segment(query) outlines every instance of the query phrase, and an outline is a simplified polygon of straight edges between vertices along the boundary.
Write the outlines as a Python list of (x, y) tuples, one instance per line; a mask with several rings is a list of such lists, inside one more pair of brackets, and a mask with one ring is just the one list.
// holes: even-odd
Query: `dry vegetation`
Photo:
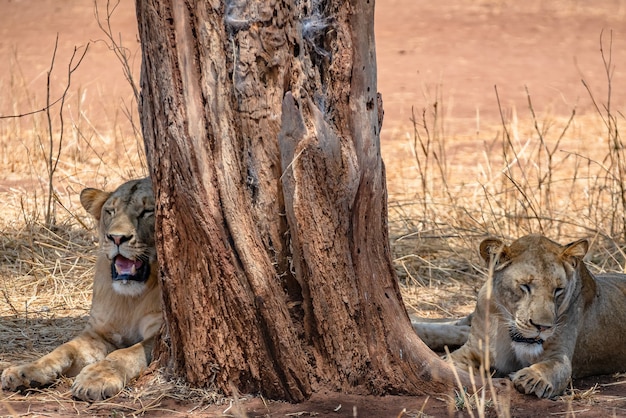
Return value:
[[(611, 108), (611, 72), (610, 51), (603, 50), (601, 58), (606, 69), (608, 97), (598, 98), (590, 88), (589, 95), (597, 110), (595, 115), (578, 116), (573, 108), (569, 119), (536, 114), (530, 93), (527, 89), (528, 109), (502, 109), (496, 88), (495, 95), (503, 123), (490, 131), (477, 133), (475, 137), (446, 137), (442, 114), (443, 100), (438, 95), (427, 109), (414, 113), (412, 120), (413, 130), (405, 134), (404, 155), (413, 158), (409, 167), (405, 161), (390, 161), (399, 164), (400, 170), (388, 169), (390, 233), (399, 277), (405, 285), (406, 304), (423, 316), (457, 316), (471, 312), (474, 296), (484, 281), (485, 269), (477, 254), (478, 243), (488, 236), (495, 235), (510, 241), (530, 233), (541, 233), (564, 244), (587, 236), (593, 243), (587, 259), (593, 271), (624, 271), (626, 234), (626, 153), (620, 131), (625, 119), (620, 111)], [(611, 45), (607, 34), (604, 46)]]
[[(394, 150), (384, 149), (389, 187), (389, 216), (390, 236), (398, 274), (408, 308), (425, 317), (460, 316), (470, 312), (486, 272), (477, 255), (477, 244), (489, 234), (511, 239), (536, 231), (564, 243), (586, 236), (594, 242), (587, 262), (595, 271), (623, 271), (626, 260), (624, 249), (626, 242), (626, 154), (620, 130), (625, 121), (620, 109), (610, 108), (611, 73), (610, 50), (605, 50), (602, 56), (607, 72), (608, 97), (596, 97), (590, 89), (589, 94), (598, 107), (595, 115), (578, 116), (573, 108), (570, 119), (535, 113), (529, 91), (527, 109), (501, 109), (502, 124), (470, 137), (447, 137), (443, 97), (437, 94), (426, 109), (415, 109), (412, 128), (393, 141)], [(92, 223), (77, 202), (78, 193), (84, 186), (113, 187), (127, 179), (143, 176), (146, 172), (133, 95), (124, 109), (102, 110), (108, 116), (109, 126), (93, 125), (90, 114), (82, 110), (82, 87), (71, 85), (71, 73), (77, 62), (52, 62), (50, 70), (51, 81), (47, 91), (31, 91), (16, 62), (10, 79), (3, 80), (0, 115), (17, 115), (25, 109), (41, 109), (41, 102), (50, 106), (27, 116), (0, 118), (0, 210), (3, 214), (0, 225), (0, 363), (31, 360), (59, 345), (81, 329), (90, 304), (91, 272), (96, 246)], [(126, 390), (125, 413), (134, 414), (159, 410), (159, 401), (165, 396), (195, 400), (201, 409), (205, 403), (218, 400), (211, 392), (194, 391), (181, 384), (160, 381)], [(57, 387), (28, 395), (28, 402), (64, 402), (66, 410), (73, 410), (66, 380)], [(483, 413), (494, 406), (492, 400), (459, 391), (453, 401), (460, 410), (471, 404)], [(573, 391), (563, 402), (592, 397), (594, 391)], [(85, 412), (96, 412), (101, 405), (93, 404)], [(12, 393), (7, 399), (23, 399)], [(506, 407), (497, 411), (506, 415)]]

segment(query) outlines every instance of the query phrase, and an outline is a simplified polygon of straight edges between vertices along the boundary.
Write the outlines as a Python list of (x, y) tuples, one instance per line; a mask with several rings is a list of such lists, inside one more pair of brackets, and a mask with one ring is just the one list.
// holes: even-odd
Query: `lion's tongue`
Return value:
[(118, 275), (124, 275), (133, 276), (137, 273), (137, 269), (141, 267), (143, 263), (139, 260), (131, 260), (124, 257), (119, 254), (115, 259), (115, 265), (116, 271)]

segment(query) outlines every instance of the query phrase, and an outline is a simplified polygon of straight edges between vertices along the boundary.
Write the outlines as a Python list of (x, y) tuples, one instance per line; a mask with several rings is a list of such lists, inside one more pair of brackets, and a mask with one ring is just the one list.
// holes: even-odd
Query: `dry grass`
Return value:
[[(414, 151), (415, 159), (412, 188), (409, 184), (406, 168), (401, 171), (405, 188), (390, 191), (389, 212), (390, 231), (398, 275), (408, 289), (406, 303), (426, 317), (433, 316), (433, 310), (439, 311), (438, 316), (466, 314), (485, 278), (485, 267), (478, 255), (478, 243), (488, 236), (495, 235), (509, 241), (529, 233), (542, 233), (564, 244), (582, 237), (591, 238), (593, 245), (588, 258), (593, 271), (624, 271), (624, 212), (620, 190), (622, 182), (618, 167), (625, 159), (612, 153), (623, 153), (621, 146), (614, 148), (597, 130), (602, 121), (594, 117), (586, 117), (581, 120), (548, 120), (542, 124), (551, 128), (540, 137), (533, 127), (533, 120), (519, 121), (516, 116), (512, 122), (505, 122), (510, 138), (501, 132), (493, 141), (480, 141), (464, 138), (446, 139), (450, 144), (434, 144), (442, 150), (445, 161), (435, 160), (433, 146), (415, 147), (412, 138), (407, 138), (405, 147)], [(419, 171), (427, 159), (431, 164), (428, 171)], [(394, 173), (390, 168), (390, 176), (393, 183)], [(431, 142), (444, 141), (436, 138)]]
[[(388, 167), (390, 233), (399, 277), (406, 286), (406, 303), (423, 317), (459, 315), (467, 313), (478, 290), (484, 281), (485, 267), (477, 252), (478, 244), (488, 236), (498, 236), (508, 241), (530, 233), (541, 233), (564, 244), (582, 237), (591, 238), (592, 247), (587, 259), (594, 271), (624, 271), (626, 234), (625, 224), (626, 204), (625, 182), (626, 156), (619, 129), (625, 118), (588, 92), (597, 105), (597, 115), (576, 116), (574, 108), (569, 118), (536, 115), (528, 92), (528, 108), (523, 118), (516, 109), (501, 109), (502, 125), (497, 129), (474, 138), (445, 136), (440, 117), (442, 99), (437, 97), (430, 107), (413, 116), (413, 130), (397, 140), (397, 149), (387, 153), (386, 163)], [(407, 162), (406, 155), (412, 155), (413, 159)]]

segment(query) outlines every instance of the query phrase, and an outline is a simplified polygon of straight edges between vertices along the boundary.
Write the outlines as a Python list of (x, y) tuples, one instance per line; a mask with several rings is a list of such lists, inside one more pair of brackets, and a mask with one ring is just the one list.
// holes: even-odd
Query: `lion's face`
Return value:
[(580, 262), (587, 250), (588, 242), (583, 240), (563, 247), (543, 237), (530, 235), (514, 242), (511, 246), (504, 246), (500, 240), (485, 240), (481, 245), (481, 254), (486, 261), (495, 260), (493, 268), (493, 297), (499, 318), (506, 325), (514, 352), (519, 359), (531, 363), (543, 352), (543, 344), (555, 334), (563, 320), (563, 316), (576, 294), (580, 293), (580, 281), (576, 276), (576, 263)]
[(119, 294), (130, 296), (138, 296), (144, 292), (146, 282), (156, 267), (156, 253), (154, 237), (154, 197), (150, 178), (126, 182), (111, 194), (97, 189), (86, 189), (82, 191), (80, 198), (81, 202), (85, 209), (99, 221), (99, 229), (101, 248), (111, 263), (111, 276), (113, 288)]

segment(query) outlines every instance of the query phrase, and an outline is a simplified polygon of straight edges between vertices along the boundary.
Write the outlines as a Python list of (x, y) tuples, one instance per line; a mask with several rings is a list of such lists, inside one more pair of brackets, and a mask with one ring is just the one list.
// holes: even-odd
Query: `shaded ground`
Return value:
[[(575, 106), (580, 114), (594, 113), (593, 105), (580, 79), (585, 79), (595, 95), (605, 100), (608, 84), (600, 50), (600, 35), (604, 30), (604, 51), (608, 60), (610, 34), (613, 42), (610, 72), (613, 78), (612, 105), (617, 109), (624, 109), (626, 102), (626, 0), (596, 0), (592, 6), (583, 1), (468, 1), (378, 0), (376, 18), (379, 89), (383, 95), (385, 114), (382, 151), (387, 165), (391, 192), (404, 193), (395, 170), (408, 159), (403, 146), (411, 132), (410, 119), (412, 107), (417, 113), (437, 102), (446, 121), (447, 134), (470, 139), (462, 143), (468, 153), (500, 124), (500, 115), (494, 87), (498, 89), (502, 111), (509, 118), (514, 111), (521, 113), (528, 109), (527, 87), (536, 111), (556, 117), (566, 117)], [(454, 394), (428, 397), (365, 397), (321, 393), (299, 405), (269, 402), (258, 398), (238, 401), (227, 411), (228, 405), (206, 407), (201, 403), (181, 403), (171, 396), (137, 399), (127, 393), (109, 403), (91, 405), (69, 400), (66, 382), (60, 382), (58, 399), (1, 393), (0, 414), (51, 415), (106, 415), (147, 413), (151, 416), (219, 416), (223, 415), (284, 416), (378, 417), (468, 415), (464, 412), (453, 412)], [(50, 62), (55, 35), (59, 34), (58, 62), (62, 69), (74, 48), (103, 37), (94, 20), (92, 3), (82, 0), (0, 0), (0, 79), (4, 92), (12, 91), (17, 81), (10, 77), (17, 70), (31, 92), (41, 91)], [(511, 392), (511, 415), (520, 417), (541, 415), (626, 416), (626, 384), (622, 378), (602, 377), (577, 381), (575, 394), (564, 401), (540, 401)], [(110, 111), (112, 103), (130, 103), (132, 95), (117, 61), (103, 42), (94, 42), (73, 83), (83, 87), (83, 110), (100, 115), (91, 122), (104, 128), (119, 116)], [(112, 21), (114, 34), (120, 32), (126, 45), (135, 56), (138, 50), (132, 1), (118, 5)], [(3, 112), (21, 113), (33, 109), (32, 103), (23, 98), (16, 103), (6, 93), (0, 103)], [(0, 191), (22, 184), (18, 174), (3, 172), (0, 176)], [(28, 326), (44, 328), (51, 324), (39, 323)], [(0, 325), (10, 326), (9, 320), (0, 318)], [(40, 107), (42, 94), (38, 94), (35, 107)], [(596, 392), (583, 394), (597, 384)], [(502, 403), (508, 398), (507, 391), (503, 390)]]
[[(69, 383), (61, 382), (58, 387), (60, 394), (56, 397), (33, 395), (25, 399), (20, 395), (6, 394), (0, 405), (0, 414), (35, 416), (69, 416), (76, 415), (99, 416), (113, 416), (144, 415), (158, 417), (181, 416), (214, 417), (218, 416), (253, 417), (329, 417), (343, 418), (420, 417), (440, 417), (445, 416), (462, 417), (471, 416), (468, 411), (455, 410), (456, 393), (418, 397), (396, 396), (363, 396), (332, 393), (317, 393), (307, 401), (297, 405), (265, 400), (257, 397), (237, 399), (217, 406), (203, 401), (190, 402), (177, 400), (175, 395), (164, 394), (139, 397), (125, 394), (105, 402), (91, 404), (71, 400), (68, 396)], [(581, 417), (617, 417), (626, 415), (626, 401), (623, 381), (615, 385), (615, 379), (605, 377), (595, 377), (576, 382), (575, 386), (587, 388), (586, 391), (578, 391), (576, 395), (554, 400), (540, 400), (519, 394), (503, 382), (498, 403), (514, 417), (560, 416)], [(485, 410), (487, 416), (499, 416), (492, 405)], [(479, 413), (474, 409), (474, 417)]]

